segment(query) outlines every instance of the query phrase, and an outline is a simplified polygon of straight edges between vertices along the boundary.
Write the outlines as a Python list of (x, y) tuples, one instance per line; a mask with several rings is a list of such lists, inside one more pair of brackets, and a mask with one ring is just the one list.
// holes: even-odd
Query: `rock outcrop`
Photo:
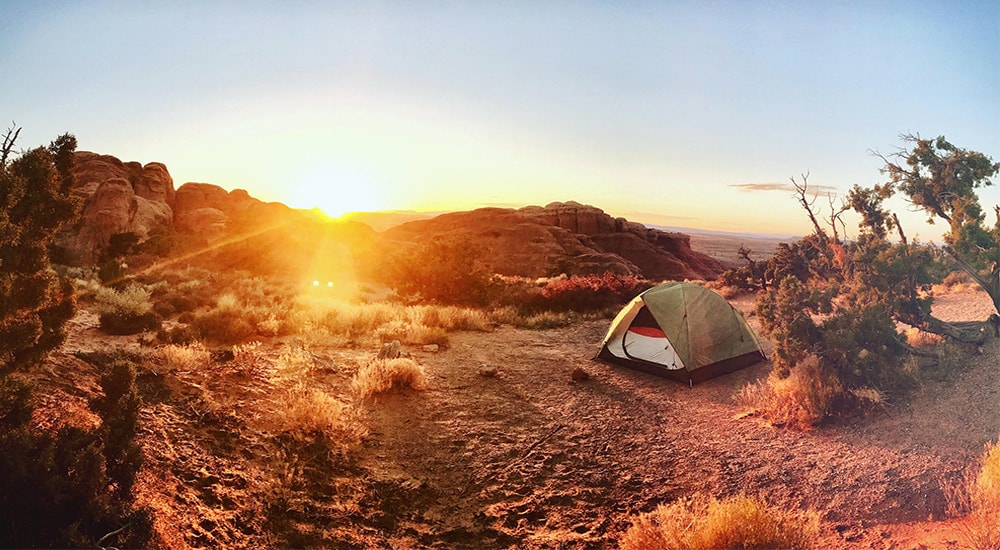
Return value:
[(613, 218), (598, 208), (573, 202), (567, 202), (517, 209), (485, 208), (472, 211), (444, 214), (433, 219), (410, 222), (386, 231), (385, 236), (391, 239), (414, 242), (441, 237), (463, 239), (483, 251), (482, 258), (489, 268), (500, 274), (536, 277), (566, 273), (572, 275), (614, 273), (639, 275), (652, 279), (713, 279), (725, 269), (717, 260), (691, 249), (689, 235), (652, 229), (622, 218)]
[(100, 258), (102, 252), (109, 245), (112, 234), (134, 233), (141, 241), (156, 233), (168, 231), (172, 227), (174, 192), (173, 182), (165, 166), (159, 163), (149, 163), (144, 166), (136, 162), (125, 163), (115, 157), (88, 152), (76, 152), (75, 158), (73, 195), (83, 204), (78, 221), (63, 232), (56, 241), (65, 250), (69, 260), (78, 263), (92, 263)]
[(174, 209), (174, 217), (175, 229), (179, 232), (203, 235), (207, 238), (218, 236), (224, 232), (231, 217), (264, 203), (251, 197), (245, 190), (239, 189), (228, 192), (219, 186), (205, 183), (186, 183), (177, 190)]
[(57, 243), (65, 252), (65, 261), (76, 264), (90, 265), (101, 260), (113, 235), (131, 233), (141, 243), (153, 235), (174, 232), (196, 234), (207, 241), (224, 234), (232, 218), (256, 206), (272, 215), (274, 209), (252, 197), (244, 190), (227, 191), (216, 185), (201, 183), (187, 183), (175, 190), (173, 180), (164, 164), (154, 161), (143, 165), (137, 162), (123, 162), (116, 157), (83, 151), (75, 154), (73, 195), (81, 204), (80, 217), (59, 235)]

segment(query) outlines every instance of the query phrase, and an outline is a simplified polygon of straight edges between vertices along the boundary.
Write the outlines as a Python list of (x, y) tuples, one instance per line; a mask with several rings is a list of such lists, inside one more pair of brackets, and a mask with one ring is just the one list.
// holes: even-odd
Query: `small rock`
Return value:
[(479, 367), (478, 372), (479, 375), (485, 377), (495, 377), (498, 372), (497, 368), (494, 366), (484, 364)]
[(224, 348), (226, 349), (213, 350), (210, 352), (210, 356), (214, 363), (215, 362), (220, 363), (233, 361), (235, 358), (235, 354), (231, 348)]
[(422, 347), (423, 351), (431, 353), (437, 353), (439, 350), (439, 345), (437, 344), (427, 344), (423, 346)]
[(384, 344), (377, 355), (377, 359), (395, 359), (401, 357), (401, 343), (397, 340)]
[(573, 381), (585, 381), (589, 379), (590, 375), (585, 371), (581, 368), (577, 367), (571, 373), (571, 377)]

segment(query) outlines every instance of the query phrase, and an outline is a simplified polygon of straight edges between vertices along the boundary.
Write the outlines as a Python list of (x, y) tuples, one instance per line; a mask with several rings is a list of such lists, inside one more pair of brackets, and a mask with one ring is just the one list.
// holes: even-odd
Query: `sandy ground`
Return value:
[[(147, 372), (140, 378), (149, 400), (143, 412), (143, 439), (148, 464), (140, 485), (140, 501), (157, 510), (161, 544), (176, 547), (318, 546), (340, 548), (613, 548), (634, 515), (698, 491), (721, 497), (743, 493), (762, 496), (778, 507), (816, 509), (822, 514), (822, 548), (960, 548), (963, 540), (959, 522), (945, 521), (947, 502), (943, 486), (956, 482), (1000, 433), (1000, 340), (991, 340), (951, 381), (927, 383), (917, 394), (897, 399), (870, 414), (805, 432), (774, 428), (744, 415), (732, 397), (745, 384), (768, 375), (767, 362), (693, 387), (592, 360), (608, 322), (590, 321), (564, 328), (535, 332), (504, 327), (488, 333), (452, 333), (449, 347), (440, 351), (408, 350), (427, 372), (428, 389), (385, 395), (361, 404), (370, 433), (359, 447), (344, 455), (293, 445), (262, 430), (257, 420), (279, 405), (280, 388), (234, 376), (193, 377), (167, 384)], [(130, 339), (101, 336), (86, 313), (75, 319), (72, 335), (42, 380), (57, 390), (48, 404), (87, 415), (79, 403), (94, 392), (93, 377), (71, 352), (113, 346), (139, 347)], [(335, 367), (314, 376), (309, 383), (334, 395), (345, 395), (352, 372), (374, 351), (327, 347), (317, 339), (312, 352)], [(991, 311), (985, 295), (967, 292), (939, 298), (936, 313), (950, 320), (982, 319)], [(580, 368), (590, 375), (588, 380), (573, 381), (571, 371)], [(281, 342), (265, 342), (265, 352), (274, 354)], [(484, 366), (495, 367), (496, 375), (481, 375)], [(736, 304), (749, 311), (749, 298)]]

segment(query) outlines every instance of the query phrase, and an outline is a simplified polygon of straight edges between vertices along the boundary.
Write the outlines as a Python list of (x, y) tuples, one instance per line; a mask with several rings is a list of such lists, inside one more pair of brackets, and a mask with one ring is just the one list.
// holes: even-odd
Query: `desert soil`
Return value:
[[(761, 496), (778, 507), (815, 509), (822, 515), (822, 548), (962, 548), (961, 522), (947, 519), (946, 486), (956, 483), (1000, 433), (1000, 340), (990, 340), (979, 355), (968, 355), (966, 368), (946, 381), (928, 383), (914, 395), (889, 397), (889, 403), (863, 417), (846, 419), (806, 432), (776, 428), (746, 414), (733, 399), (741, 387), (768, 375), (768, 362), (693, 387), (593, 360), (608, 321), (588, 321), (564, 328), (533, 331), (501, 327), (486, 333), (451, 333), (449, 346), (436, 352), (407, 349), (427, 372), (427, 388), (383, 395), (360, 404), (368, 434), (359, 447), (331, 454), (323, 445), (295, 445), (261, 427), (281, 402), (282, 388), (264, 378), (186, 374), (171, 377), (147, 371), (139, 378), (147, 399), (142, 418), (146, 465), (139, 487), (139, 502), (154, 507), (160, 544), (175, 547), (316, 546), (350, 548), (613, 548), (636, 514), (698, 491), (720, 497), (742, 493)], [(75, 413), (79, 422), (89, 422), (84, 401), (96, 391), (91, 367), (72, 352), (138, 346), (134, 340), (100, 335), (94, 315), (84, 312), (74, 320), (71, 336), (42, 378), (49, 387), (48, 410)], [(350, 375), (376, 350), (339, 348), (318, 337), (311, 342), (311, 353), (321, 365), (309, 383), (333, 395), (348, 396)], [(992, 307), (984, 293), (964, 292), (939, 298), (935, 312), (950, 320), (984, 319)], [(275, 356), (288, 339), (265, 342), (261, 352)], [(746, 297), (733, 303), (748, 313), (753, 302)], [(582, 369), (590, 378), (574, 381), (573, 370)]]

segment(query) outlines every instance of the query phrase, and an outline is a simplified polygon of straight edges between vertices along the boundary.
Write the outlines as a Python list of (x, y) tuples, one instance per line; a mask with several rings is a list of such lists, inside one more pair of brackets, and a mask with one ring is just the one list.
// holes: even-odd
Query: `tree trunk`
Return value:
[(989, 275), (985, 277), (981, 275), (977, 269), (964, 259), (959, 256), (951, 247), (945, 247), (945, 249), (952, 258), (959, 266), (966, 273), (989, 295), (993, 303), (995, 310), (1000, 314), (1000, 262), (995, 262)]
[(931, 315), (927, 315), (916, 318), (912, 316), (897, 316), (896, 320), (902, 323), (926, 332), (947, 337), (962, 343), (979, 345), (983, 344), (988, 336), (993, 334), (994, 330), (991, 321), (975, 322), (969, 322), (958, 324), (948, 323)]

